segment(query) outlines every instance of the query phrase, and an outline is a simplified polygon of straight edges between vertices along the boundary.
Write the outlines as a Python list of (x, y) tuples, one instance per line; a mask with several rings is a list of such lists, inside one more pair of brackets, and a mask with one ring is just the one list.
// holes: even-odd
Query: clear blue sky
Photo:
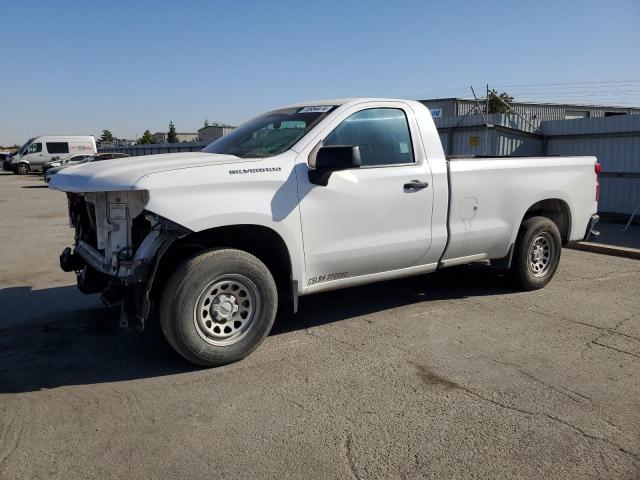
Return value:
[[(640, 0), (575, 1), (361, 1), (191, 1), (137, 0), (107, 2), (0, 0), (0, 18), (2, 23), (0, 93), (0, 145), (24, 142), (30, 136), (50, 133), (99, 135), (102, 129), (110, 129), (115, 136), (130, 138), (143, 132), (166, 130), (171, 119), (179, 131), (196, 131), (206, 117), (211, 121), (238, 123), (266, 109), (303, 100), (355, 96), (402, 96), (406, 97), (469, 96), (468, 85), (509, 85), (640, 80)], [(638, 85), (609, 83), (548, 87), (510, 87), (522, 99), (528, 95), (558, 102), (568, 95), (590, 102), (640, 104)]]

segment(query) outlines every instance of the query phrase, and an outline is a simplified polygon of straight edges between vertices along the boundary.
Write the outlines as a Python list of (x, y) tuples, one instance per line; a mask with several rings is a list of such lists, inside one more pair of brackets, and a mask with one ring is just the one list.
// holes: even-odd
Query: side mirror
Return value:
[(320, 148), (317, 152), (315, 160), (315, 168), (308, 171), (309, 182), (321, 186), (327, 186), (332, 172), (346, 169), (359, 168), (361, 164), (360, 152), (358, 146), (352, 146), (337, 145), (333, 146), (325, 146)]

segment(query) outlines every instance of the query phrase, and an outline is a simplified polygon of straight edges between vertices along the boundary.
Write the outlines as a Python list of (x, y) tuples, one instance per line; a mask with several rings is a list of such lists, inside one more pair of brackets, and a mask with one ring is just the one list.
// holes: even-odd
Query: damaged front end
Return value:
[(101, 293), (103, 301), (108, 307), (121, 302), (121, 325), (125, 326), (132, 317), (136, 319), (137, 328), (142, 329), (151, 309), (150, 293), (156, 271), (163, 254), (176, 239), (186, 234), (189, 230), (143, 209), (148, 199), (148, 192), (143, 190), (128, 191), (67, 193), (71, 227), (75, 229), (75, 244), (73, 249), (67, 247), (60, 256), (60, 265), (63, 270), (76, 272), (78, 287), (84, 294)]

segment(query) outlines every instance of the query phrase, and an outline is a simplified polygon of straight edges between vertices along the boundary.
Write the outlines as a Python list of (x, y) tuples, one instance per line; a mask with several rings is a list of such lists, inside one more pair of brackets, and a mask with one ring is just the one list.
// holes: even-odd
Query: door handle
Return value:
[(429, 186), (428, 182), (421, 182), (417, 180), (413, 180), (409, 183), (405, 183), (403, 187), (404, 189), (409, 190), (416, 190), (425, 188)]

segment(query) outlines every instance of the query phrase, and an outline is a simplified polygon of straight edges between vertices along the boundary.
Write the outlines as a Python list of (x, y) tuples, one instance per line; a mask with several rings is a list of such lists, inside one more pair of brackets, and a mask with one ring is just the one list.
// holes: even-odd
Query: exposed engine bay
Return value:
[(60, 264), (63, 271), (76, 271), (78, 287), (83, 293), (102, 293), (102, 300), (108, 307), (122, 301), (130, 312), (135, 310), (140, 328), (149, 314), (149, 291), (159, 259), (173, 241), (189, 230), (144, 210), (148, 197), (148, 192), (141, 190), (107, 192), (67, 193), (70, 223), (75, 230), (75, 244), (73, 250), (67, 247), (60, 256)]

